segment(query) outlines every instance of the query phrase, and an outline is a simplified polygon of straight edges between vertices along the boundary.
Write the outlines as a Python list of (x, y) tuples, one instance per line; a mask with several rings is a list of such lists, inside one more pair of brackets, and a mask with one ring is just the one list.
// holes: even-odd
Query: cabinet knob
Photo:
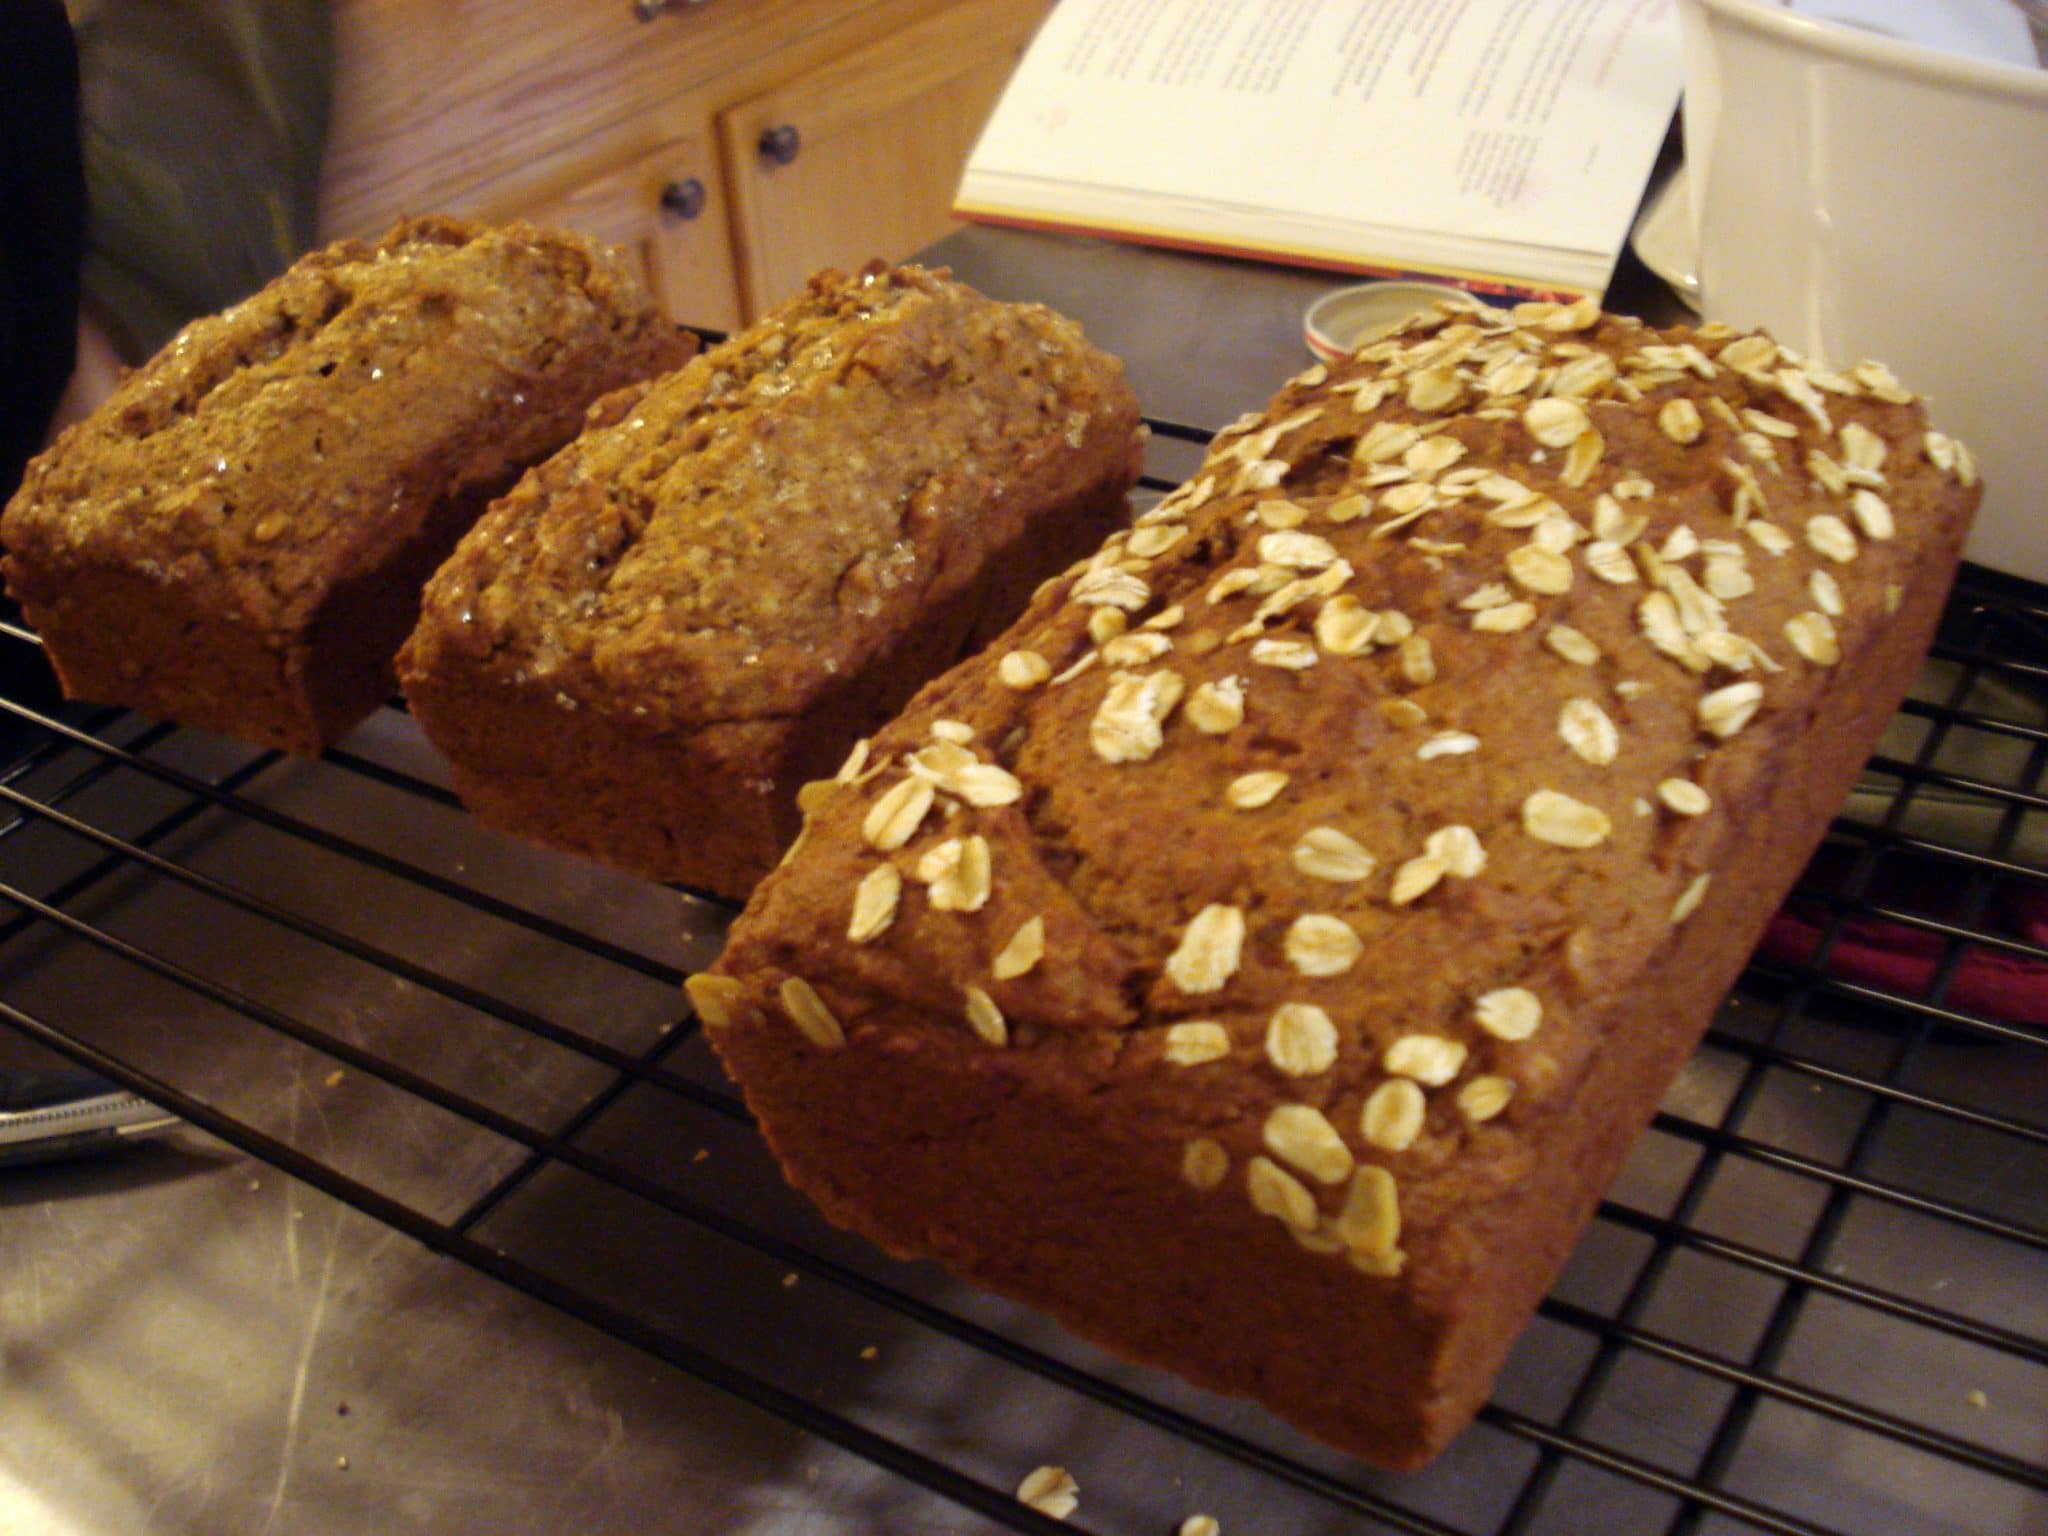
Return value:
[(661, 209), (680, 220), (694, 220), (703, 213), (707, 200), (707, 193), (703, 181), (695, 176), (678, 181), (670, 181), (663, 186), (659, 198)]
[(643, 23), (652, 21), (670, 11), (689, 8), (709, 3), (709, 0), (632, 0), (632, 11), (635, 19)]
[(788, 165), (797, 158), (801, 145), (799, 130), (792, 124), (785, 123), (763, 130), (758, 141), (758, 150), (763, 157), (779, 165)]

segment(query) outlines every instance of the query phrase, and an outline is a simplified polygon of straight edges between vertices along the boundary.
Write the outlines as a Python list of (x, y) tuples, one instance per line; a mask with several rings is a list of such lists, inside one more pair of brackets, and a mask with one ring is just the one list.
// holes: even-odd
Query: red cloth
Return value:
[[(1972, 918), (1965, 910), (1970, 874), (1958, 866), (1891, 854), (1882, 860), (1864, 901), (2048, 948), (2048, 886), (2018, 881), (1997, 881), (1984, 911)], [(1826, 974), (1883, 988), (1910, 998), (1925, 998), (1951, 941), (1946, 935), (1856, 912), (1845, 920), (1827, 959)], [(2048, 963), (1965, 941), (1964, 955), (1943, 996), (1944, 1005), (2007, 1023), (2048, 1025)], [(1855, 850), (1828, 847), (1815, 857), (1798, 889), (1770, 923), (1758, 954), (1791, 965), (1809, 965), (1837, 909), (1827, 896), (1840, 890), (1856, 860)]]

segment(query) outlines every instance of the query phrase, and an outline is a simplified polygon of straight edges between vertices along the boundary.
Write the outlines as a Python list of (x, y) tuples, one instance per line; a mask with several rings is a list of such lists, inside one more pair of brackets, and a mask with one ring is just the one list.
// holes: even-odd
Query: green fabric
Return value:
[(334, 44), (327, 0), (100, 0), (73, 4), (83, 86), (84, 152), (91, 207), (84, 285), (87, 305), (131, 363), (156, 352), (186, 320), (224, 308), (261, 286), (316, 241), (318, 178), (332, 86)]

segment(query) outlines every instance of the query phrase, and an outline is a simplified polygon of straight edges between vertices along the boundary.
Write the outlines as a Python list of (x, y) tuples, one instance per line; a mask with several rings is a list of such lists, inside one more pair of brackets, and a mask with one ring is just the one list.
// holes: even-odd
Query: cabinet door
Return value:
[(743, 103), (719, 115), (733, 199), (742, 296), (751, 317), (798, 290), (812, 271), (827, 265), (850, 269), (873, 257), (900, 259), (951, 230), (950, 208), (964, 161), (1031, 32), (1049, 8), (1049, 0), (969, 0)]
[(584, 180), (551, 197), (523, 198), (508, 211), (533, 222), (579, 230), (637, 253), (651, 286), (676, 321), (727, 331), (741, 324), (741, 306), (734, 271), (727, 199), (708, 131), (672, 142)]
[[(643, 23), (636, 0), (334, 0), (338, 74), (321, 192), (324, 237), (379, 234), (401, 213), (477, 208), (474, 189), (521, 172), (542, 185), (575, 154), (615, 162), (643, 147), (692, 129), (694, 119), (793, 71), (776, 60), (793, 51), (811, 68), (830, 55), (817, 51), (824, 35), (845, 24), (863, 43), (908, 13), (919, 17), (940, 0), (678, 0)], [(693, 116), (670, 117), (674, 105)]]

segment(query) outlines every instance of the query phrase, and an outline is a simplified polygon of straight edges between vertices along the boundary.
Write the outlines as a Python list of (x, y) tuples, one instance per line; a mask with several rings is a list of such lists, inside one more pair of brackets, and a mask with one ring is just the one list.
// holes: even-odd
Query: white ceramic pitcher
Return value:
[(1989, 565), (2048, 582), (2048, 70), (1970, 57), (1802, 16), (1761, 0), (1679, 0), (1686, 56), (1685, 145), (1701, 304), (1707, 317), (1768, 328), (1784, 342), (1839, 367), (1867, 357), (1883, 360), (1911, 387), (1932, 397), (1937, 422), (1969, 444), (1982, 468), (1988, 491), (1967, 555)]

